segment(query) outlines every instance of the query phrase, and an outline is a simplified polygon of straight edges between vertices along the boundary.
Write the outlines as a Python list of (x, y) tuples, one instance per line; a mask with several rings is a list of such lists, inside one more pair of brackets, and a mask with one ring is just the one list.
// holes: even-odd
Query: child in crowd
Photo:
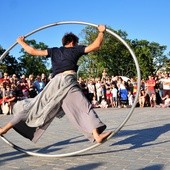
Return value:
[(102, 100), (100, 104), (99, 105), (100, 108), (108, 108), (108, 106), (107, 102), (103, 97)]
[(118, 103), (118, 91), (115, 84), (114, 85), (113, 83), (111, 92), (112, 94), (112, 107), (117, 107)]
[(99, 108), (99, 104), (98, 101), (97, 101), (95, 96), (94, 95), (92, 102), (92, 107), (95, 108)]
[(134, 97), (131, 91), (128, 91), (128, 105), (131, 107), (132, 106), (134, 101)]

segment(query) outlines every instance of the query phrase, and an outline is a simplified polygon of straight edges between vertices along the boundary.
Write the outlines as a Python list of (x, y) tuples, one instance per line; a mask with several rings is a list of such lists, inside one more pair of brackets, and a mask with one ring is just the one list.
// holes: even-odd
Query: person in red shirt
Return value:
[[(151, 96), (155, 95), (155, 86), (156, 82), (153, 76), (149, 76), (147, 81), (146, 82), (145, 86), (146, 88), (146, 92), (149, 96), (150, 99), (151, 97)], [(152, 105), (151, 102), (150, 104)]]
[(156, 82), (153, 76), (149, 76), (148, 78), (149, 78), (146, 82), (147, 92), (150, 97), (152, 95), (150, 94), (155, 94), (155, 86)]

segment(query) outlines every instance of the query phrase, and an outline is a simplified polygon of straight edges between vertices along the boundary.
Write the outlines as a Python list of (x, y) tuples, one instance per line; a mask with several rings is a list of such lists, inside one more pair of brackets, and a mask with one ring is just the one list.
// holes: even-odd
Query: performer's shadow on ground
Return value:
[(88, 142), (88, 140), (86, 139), (78, 139), (83, 137), (83, 135), (82, 135), (80, 136), (79, 136), (71, 138), (57, 142), (49, 145), (40, 149), (39, 148), (37, 152), (40, 153), (48, 153), (46, 154), (50, 153), (55, 152), (59, 150), (61, 150), (66, 147), (69, 148), (69, 145), (74, 145), (74, 146), (79, 143)]
[[(111, 141), (113, 138), (115, 142), (119, 137), (124, 137), (124, 139), (116, 142), (110, 145), (108, 150), (107, 151), (95, 150), (95, 152), (86, 153), (82, 153), (81, 156), (95, 155), (107, 153), (111, 153), (123, 151), (128, 150), (137, 149), (142, 147), (146, 147), (154, 145), (157, 145), (165, 143), (170, 142), (170, 140), (163, 140), (159, 142), (156, 142), (156, 139), (160, 136), (169, 131), (170, 131), (170, 124), (166, 124), (164, 125), (151, 128), (147, 128), (138, 130), (122, 130), (117, 134), (110, 139)], [(82, 136), (77, 136), (79, 137), (76, 137), (57, 142), (53, 144), (51, 144), (41, 149), (37, 148), (30, 149), (27, 151), (34, 152), (39, 152), (49, 154), (56, 154), (58, 150), (62, 150), (66, 144), (67, 145), (68, 149), (70, 144), (75, 144), (82, 142), (88, 142), (88, 140), (84, 139), (82, 139)], [(18, 151), (13, 151), (15, 152), (11, 152), (2, 154), (1, 153), (2, 161), (0, 159), (0, 166), (1, 166), (7, 161), (23, 158), (23, 156), (29, 156)], [(117, 149), (116, 146), (120, 146), (121, 145), (131, 145), (130, 147), (126, 147), (123, 149)], [(84, 148), (78, 148), (80, 150)], [(107, 145), (107, 141), (105, 144)], [(81, 154), (77, 155), (80, 156), (80, 155)]]
[[(123, 137), (126, 139), (121, 140), (110, 145), (109, 150), (110, 151), (95, 152), (89, 154), (87, 153), (83, 153), (81, 156), (93, 155), (118, 152), (128, 150), (136, 149), (144, 147), (148, 147), (153, 145), (157, 145), (170, 142), (170, 141), (167, 137), (168, 140), (163, 140), (159, 142), (156, 142), (156, 139), (160, 136), (169, 131), (170, 131), (170, 124), (166, 124), (164, 125), (151, 128), (142, 129), (138, 130), (121, 130), (119, 133), (112, 137), (112, 139), (114, 138), (116, 142), (117, 138), (125, 136)], [(127, 145), (128, 147), (126, 147), (123, 149), (119, 147), (116, 148), (116, 146), (120, 146), (121, 145)], [(129, 145), (130, 145), (132, 146), (129, 147)]]
[[(151, 128), (136, 130), (123, 130), (121, 131), (116, 135), (111, 138), (115, 138), (115, 139), (122, 136), (128, 136), (128, 137), (124, 139), (114, 143), (110, 146), (114, 146), (114, 151), (113, 149), (112, 151), (110, 150), (109, 152), (116, 152), (126, 150), (134, 149), (142, 147), (145, 147), (153, 145), (157, 145), (163, 143), (170, 142), (170, 140), (159, 142), (154, 142), (159, 136), (169, 131), (170, 131), (170, 124), (166, 124), (164, 125)], [(38, 152), (48, 153), (49, 152), (53, 152), (60, 148), (56, 148), (59, 147), (62, 149), (61, 146), (68, 145), (68, 148), (70, 144), (75, 144), (88, 141), (89, 140), (83, 139), (79, 140), (75, 140), (76, 138), (76, 137), (74, 138), (66, 139), (66, 140), (55, 143), (45, 147), (39, 150)], [(117, 145), (131, 145), (131, 146), (125, 149), (121, 149), (117, 150), (116, 151), (115, 146), (119, 146)], [(80, 137), (82, 137), (83, 136), (78, 136), (77, 139)], [(85, 148), (81, 148), (79, 150), (83, 149)], [(100, 154), (100, 153), (101, 152), (97, 153)]]
[[(154, 143), (155, 140), (161, 135), (169, 131), (170, 131), (170, 124), (166, 124), (164, 125), (151, 128), (136, 130), (130, 130), (120, 131), (118, 135), (119, 136), (129, 136), (130, 134), (130, 137), (128, 137), (125, 139), (117, 142), (111, 145), (113, 146), (120, 145), (124, 145), (128, 144), (133, 145), (127, 149), (134, 149), (138, 148), (143, 147), (154, 145), (160, 144), (165, 142), (165, 141), (161, 142)], [(167, 142), (170, 140), (166, 141), (166, 142)]]

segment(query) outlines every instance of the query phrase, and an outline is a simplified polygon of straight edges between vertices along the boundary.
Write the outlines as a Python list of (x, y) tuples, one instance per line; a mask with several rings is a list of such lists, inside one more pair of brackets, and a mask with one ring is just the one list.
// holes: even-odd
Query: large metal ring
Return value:
[[(137, 75), (137, 91), (134, 102), (129, 112), (123, 121), (111, 134), (105, 141), (109, 140), (113, 135), (117, 134), (129, 119), (131, 116), (135, 108), (138, 98), (140, 90), (140, 82), (141, 78), (139, 65), (136, 57), (133, 51), (125, 41), (118, 35), (114, 32), (108, 29), (106, 29), (106, 31), (122, 43), (127, 49), (130, 53), (134, 61), (136, 67)], [(3, 136), (0, 137), (9, 145), (13, 148), (19, 151), (32, 156), (47, 157), (59, 157), (57, 158), (71, 156), (79, 154), (97, 147), (102, 144), (100, 143), (98, 143), (84, 149), (73, 152), (68, 153), (51, 155), (52, 154), (44, 154), (32, 152), (26, 150), (18, 146), (17, 146), (8, 140)], [(37, 32), (45, 29), (50, 27), (67, 24), (72, 24), (87, 25), (95, 27), (98, 27), (98, 25), (92, 23), (77, 21), (64, 21), (60, 22), (57, 22), (47, 25), (41, 27), (25, 35), (25, 37), (27, 37)], [(0, 59), (0, 61), (7, 55), (9, 51), (17, 45), (17, 42), (15, 42), (12, 46), (7, 49), (1, 56)]]

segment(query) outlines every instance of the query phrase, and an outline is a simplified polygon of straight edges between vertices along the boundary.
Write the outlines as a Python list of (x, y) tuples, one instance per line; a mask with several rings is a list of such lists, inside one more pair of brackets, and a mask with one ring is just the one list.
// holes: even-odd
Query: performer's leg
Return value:
[(0, 128), (0, 135), (2, 135), (6, 133), (12, 128), (13, 128), (13, 124), (9, 122), (10, 123), (7, 123), (4, 127)]
[(5, 125), (1, 128), (0, 129), (0, 135), (2, 135), (6, 133), (18, 123), (23, 120), (26, 120), (26, 115), (24, 114), (22, 114), (22, 112), (19, 114), (13, 115), (12, 119)]
[(67, 95), (63, 101), (62, 107), (64, 111), (69, 119), (78, 129), (82, 131), (82, 132), (88, 139), (93, 141), (95, 140), (100, 143), (101, 142), (108, 136), (110, 135), (110, 132), (105, 133), (101, 133), (105, 130), (106, 126), (106, 125), (102, 123), (98, 116), (92, 107), (92, 106), (78, 87), (75, 87), (70, 90)]

